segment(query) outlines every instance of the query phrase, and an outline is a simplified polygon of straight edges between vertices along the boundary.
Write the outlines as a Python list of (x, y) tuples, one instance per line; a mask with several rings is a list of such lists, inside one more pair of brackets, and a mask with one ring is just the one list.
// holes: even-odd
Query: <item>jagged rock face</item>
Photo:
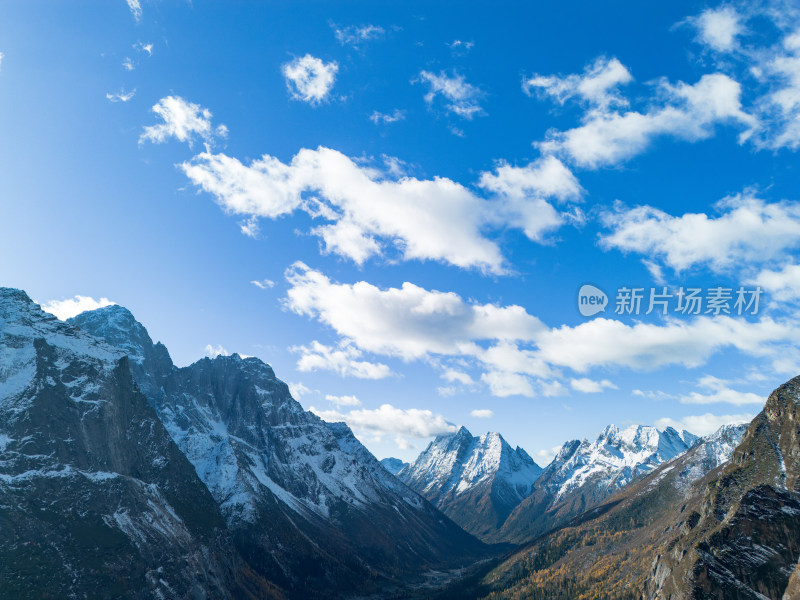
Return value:
[(651, 472), (661, 464), (687, 451), (699, 438), (686, 431), (680, 433), (670, 427), (663, 431), (647, 426), (632, 426), (622, 430), (610, 424), (594, 441), (571, 440), (564, 445), (536, 482), (533, 491), (512, 513), (492, 540), (524, 543), (597, 505), (616, 491), (628, 485), (634, 480)]
[(233, 595), (241, 564), (215, 502), (133, 382), (128, 360), (119, 352), (42, 311), (23, 292), (0, 287), (0, 589), (4, 598), (95, 597), (99, 589), (110, 598), (227, 598)]
[(482, 539), (496, 532), (514, 508), (529, 495), (542, 470), (522, 448), (513, 449), (499, 434), (491, 432), (479, 437), (475, 437), (463, 426), (456, 433), (438, 436), (416, 460), (398, 473), (398, 477), (429, 500), (466, 530)]
[(792, 576), (800, 558), (800, 380), (796, 377), (771, 393), (763, 410), (752, 422), (728, 465), (696, 492), (687, 506), (693, 509), (693, 525), (665, 543), (653, 564), (647, 586), (648, 598), (794, 598), (798, 578)]
[(175, 368), (126, 309), (110, 307), (77, 316), (74, 323), (140, 358), (134, 373), (172, 438), (192, 464), (218, 504), (244, 558), (261, 574), (301, 597), (331, 597), (342, 591), (372, 592), (389, 582), (423, 573), (427, 569), (483, 555), (486, 549), (438, 512), (434, 507), (386, 471), (343, 424), (326, 424), (314, 414), (303, 410), (269, 366), (255, 358), (242, 359), (237, 355), (205, 359), (184, 368)]

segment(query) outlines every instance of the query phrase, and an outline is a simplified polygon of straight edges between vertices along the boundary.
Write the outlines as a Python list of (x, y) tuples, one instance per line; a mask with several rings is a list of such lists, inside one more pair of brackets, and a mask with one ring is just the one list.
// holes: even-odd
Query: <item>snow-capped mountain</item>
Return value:
[(245, 576), (242, 561), (225, 530), (225, 525), (215, 502), (131, 378), (128, 360), (121, 352), (42, 311), (23, 291), (0, 287), (0, 533), (0, 587), (4, 598), (75, 598), (96, 596), (99, 590), (116, 598), (233, 597), (244, 576), (253, 592), (264, 591), (256, 580)]
[(464, 426), (455, 433), (437, 436), (414, 462), (401, 470), (397, 476), (429, 500), (470, 533), (482, 538), (498, 529), (514, 508), (529, 495), (542, 470), (524, 450), (518, 447), (514, 450), (498, 433), (490, 432), (475, 438)]
[(392, 457), (386, 457), (388, 458), (381, 459), (380, 462), (386, 470), (395, 475), (401, 471), (405, 467), (409, 464), (405, 462), (400, 459)]
[(613, 425), (608, 425), (595, 440), (573, 440), (564, 444), (554, 459), (546, 468), (536, 483), (533, 491), (513, 512), (493, 539), (521, 543), (545, 531), (594, 506), (635, 479), (651, 472), (661, 464), (687, 451), (699, 438), (687, 431), (679, 432), (670, 427), (662, 431), (650, 426), (636, 425), (621, 430)]
[(242, 359), (237, 355), (203, 359), (185, 368), (174, 367), (164, 346), (153, 343), (146, 331), (124, 307), (112, 306), (78, 315), (70, 322), (130, 354), (134, 376), (168, 431), (217, 502), (240, 551), (257, 572), (295, 595), (329, 597), (337, 590), (369, 592), (390, 581), (402, 581), (413, 574), (421, 575), (425, 568), (455, 564), (485, 554), (485, 548), (391, 474), (356, 439), (345, 424), (328, 424), (306, 411), (291, 397), (287, 385), (276, 377), (271, 367), (255, 357)]

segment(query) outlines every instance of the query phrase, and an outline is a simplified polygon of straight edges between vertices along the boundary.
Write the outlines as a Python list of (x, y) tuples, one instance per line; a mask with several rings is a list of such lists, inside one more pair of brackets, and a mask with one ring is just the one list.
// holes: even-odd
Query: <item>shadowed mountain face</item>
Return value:
[(622, 430), (610, 424), (594, 441), (578, 440), (567, 442), (537, 480), (531, 493), (512, 513), (497, 533), (488, 539), (524, 543), (595, 506), (636, 479), (650, 473), (661, 464), (685, 452), (697, 441), (697, 437), (686, 431), (680, 433), (670, 427), (663, 431), (647, 426), (632, 426)]
[(433, 568), (458, 567), (487, 554), (487, 549), (392, 475), (361, 445), (344, 424), (328, 424), (301, 408), (269, 366), (255, 358), (242, 359), (237, 355), (202, 360), (184, 368), (174, 367), (164, 346), (153, 343), (146, 331), (125, 308), (112, 306), (79, 315), (70, 322), (130, 355), (131, 372), (176, 444), (189, 460), (218, 505), (241, 554), (256, 571), (298, 597), (330, 597), (339, 591), (366, 593), (409, 582)]
[(268, 585), (246, 576), (247, 571), (228, 534), (215, 501), (132, 381), (128, 360), (118, 351), (41, 311), (23, 292), (0, 287), (0, 589), (4, 598), (44, 598), (93, 597), (101, 590), (108, 597), (124, 598), (165, 597), (228, 598), (242, 593), (242, 584), (266, 596)]
[(496, 532), (514, 508), (529, 495), (542, 470), (520, 447), (513, 449), (499, 434), (491, 432), (479, 437), (474, 437), (463, 426), (458, 432), (437, 437), (417, 459), (398, 473), (399, 478), (425, 497), (467, 531), (483, 539)]

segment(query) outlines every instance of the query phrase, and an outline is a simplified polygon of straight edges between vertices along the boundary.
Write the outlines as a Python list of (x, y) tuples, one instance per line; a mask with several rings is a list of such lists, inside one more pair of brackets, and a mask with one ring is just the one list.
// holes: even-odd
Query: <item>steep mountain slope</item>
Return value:
[(474, 438), (466, 428), (461, 427), (456, 433), (438, 436), (415, 461), (398, 473), (398, 477), (425, 497), (467, 531), (483, 539), (497, 530), (516, 506), (531, 493), (532, 486), (543, 470), (520, 448), (513, 449), (499, 434), (491, 432)]
[(0, 287), (0, 591), (8, 598), (61, 598), (96, 597), (99, 589), (109, 598), (228, 598), (243, 594), (243, 585), (266, 598), (267, 586), (246, 574), (247, 570), (226, 533), (225, 526), (215, 502), (133, 382), (126, 358), (119, 352), (42, 311), (24, 292)]
[(594, 441), (576, 440), (565, 443), (537, 481), (532, 492), (512, 513), (491, 540), (524, 543), (597, 505), (613, 493), (629, 484), (635, 479), (651, 472), (661, 464), (678, 456), (690, 448), (698, 438), (687, 431), (680, 433), (671, 428), (661, 431), (649, 426), (632, 426), (622, 430), (610, 424)]
[(164, 347), (153, 343), (146, 331), (123, 307), (108, 307), (77, 316), (71, 322), (131, 354), (134, 375), (175, 442), (192, 464), (218, 504), (242, 555), (259, 573), (289, 590), (290, 595), (306, 598), (335, 596), (337, 592), (371, 593), (391, 584), (403, 584), (429, 569), (461, 565), (485, 554), (488, 550), (388, 472), (354, 437), (345, 424), (327, 424), (300, 406), (268, 365), (255, 358), (242, 359), (237, 355), (205, 359), (184, 368), (174, 368)]
[(646, 588), (648, 596), (671, 598), (703, 598), (712, 596), (720, 598), (792, 598), (797, 584), (797, 575), (790, 581), (800, 558), (800, 376), (781, 386), (770, 395), (761, 413), (754, 419), (728, 465), (694, 496), (690, 516), (693, 526), (679, 532), (661, 545)]

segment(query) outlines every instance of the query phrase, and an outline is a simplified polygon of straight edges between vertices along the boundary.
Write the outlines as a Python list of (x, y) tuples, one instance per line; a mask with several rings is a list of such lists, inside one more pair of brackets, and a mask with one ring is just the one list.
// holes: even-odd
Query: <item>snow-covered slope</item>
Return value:
[(100, 591), (117, 598), (232, 597), (240, 562), (215, 502), (132, 381), (127, 359), (117, 350), (42, 311), (23, 291), (0, 287), (0, 587), (3, 597), (91, 597)]
[(595, 440), (575, 440), (565, 443), (537, 481), (533, 492), (517, 507), (504, 524), (502, 529), (494, 539), (506, 541), (523, 542), (594, 506), (635, 479), (651, 472), (661, 464), (683, 454), (699, 439), (687, 431), (679, 432), (670, 427), (662, 431), (650, 426), (635, 425), (621, 430), (613, 425), (608, 425)]
[(255, 357), (243, 359), (236, 355), (204, 359), (184, 368), (174, 368), (164, 347), (154, 344), (145, 330), (126, 309), (116, 306), (81, 314), (71, 321), (136, 357), (134, 375), (169, 432), (218, 503), (243, 555), (261, 574), (291, 590), (369, 590), (388, 579), (405, 579), (425, 566), (442, 566), (484, 553), (484, 547), (440, 514), (434, 507), (385, 470), (343, 424), (328, 424), (306, 411), (291, 396), (287, 385), (276, 377), (271, 367)]
[(482, 537), (497, 529), (514, 508), (529, 495), (542, 470), (524, 450), (518, 447), (514, 450), (498, 433), (490, 432), (476, 438), (462, 426), (456, 433), (437, 436), (416, 460), (398, 473), (399, 478), (428, 499), (469, 532)]

